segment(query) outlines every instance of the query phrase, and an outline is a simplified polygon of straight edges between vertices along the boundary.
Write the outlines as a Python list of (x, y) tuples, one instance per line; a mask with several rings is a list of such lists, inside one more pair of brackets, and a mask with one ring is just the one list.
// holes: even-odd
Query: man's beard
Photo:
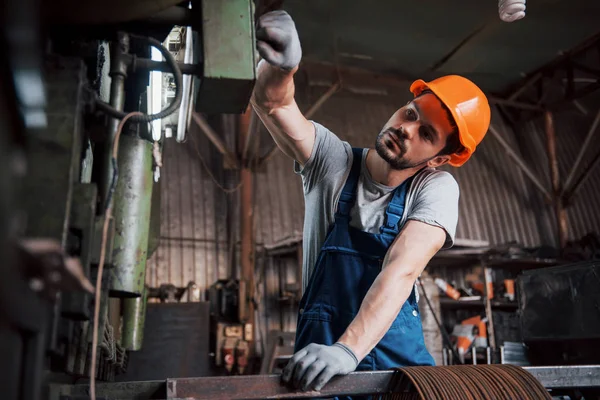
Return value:
[[(389, 164), (392, 169), (397, 170), (401, 170), (413, 168), (424, 163), (412, 163), (408, 160), (404, 159), (407, 149), (405, 144), (405, 140), (400, 132), (389, 127), (387, 130), (381, 131), (377, 137), (375, 149), (378, 155)], [(387, 144), (386, 141), (392, 141), (396, 146), (400, 148), (400, 155), (395, 155)], [(398, 143), (390, 137), (384, 139), (384, 135), (389, 132), (393, 132), (398, 139)]]

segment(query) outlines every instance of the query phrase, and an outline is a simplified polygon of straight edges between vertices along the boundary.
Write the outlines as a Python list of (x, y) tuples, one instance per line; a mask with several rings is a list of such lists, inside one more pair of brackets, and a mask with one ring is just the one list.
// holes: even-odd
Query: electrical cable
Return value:
[[(157, 39), (131, 34), (129, 36), (133, 38), (148, 42), (152, 46), (158, 49), (165, 58), (167, 63), (171, 68), (175, 81), (175, 96), (171, 103), (163, 110), (155, 114), (148, 115), (141, 113), (132, 118), (132, 122), (149, 122), (157, 119), (161, 119), (170, 115), (179, 109), (182, 101), (183, 93), (183, 78), (182, 73), (173, 55)], [(121, 119), (130, 114), (117, 110), (107, 103), (96, 98), (96, 104), (97, 108), (115, 118)]]
[(118, 178), (117, 163), (119, 140), (124, 125), (129, 119), (133, 119), (137, 116), (145, 116), (140, 112), (136, 111), (124, 115), (117, 128), (112, 148), (112, 156), (111, 161), (114, 168), (109, 192), (110, 194), (105, 205), (99, 263), (97, 272), (95, 293), (92, 344), (92, 352), (90, 368), (90, 396), (91, 400), (96, 400), (96, 363), (97, 357), (98, 335), (99, 318), (103, 269), (104, 265), (109, 222), (112, 214), (112, 193), (114, 192)]
[(423, 289), (423, 295), (429, 308), (440, 331), (442, 335), (444, 340), (452, 352), (455, 360), (462, 364), (459, 356), (451, 341), (449, 336), (445, 329), (441, 324), (431, 304), (426, 292), (425, 287), (422, 282), (420, 276), (418, 279), (419, 284)]

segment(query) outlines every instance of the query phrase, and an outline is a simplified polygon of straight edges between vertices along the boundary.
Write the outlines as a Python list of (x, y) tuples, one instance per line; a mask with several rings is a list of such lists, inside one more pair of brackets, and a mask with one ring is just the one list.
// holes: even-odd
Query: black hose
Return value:
[[(158, 49), (165, 58), (168, 65), (170, 65), (172, 72), (174, 76), (176, 89), (175, 96), (171, 103), (163, 110), (155, 114), (147, 115), (137, 115), (130, 118), (133, 122), (149, 122), (158, 119), (164, 118), (172, 114), (179, 109), (182, 100), (183, 82), (181, 70), (172, 54), (157, 40), (153, 38), (131, 34), (130, 37), (148, 42), (152, 46)], [(96, 104), (97, 108), (115, 118), (120, 119), (124, 118), (129, 113), (120, 111), (115, 109), (107, 103), (100, 100), (96, 100)]]

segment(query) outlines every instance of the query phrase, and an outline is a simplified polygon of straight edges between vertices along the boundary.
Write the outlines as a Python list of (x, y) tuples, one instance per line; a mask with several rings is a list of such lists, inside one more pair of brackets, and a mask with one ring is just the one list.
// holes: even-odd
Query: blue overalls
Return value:
[[(334, 223), (331, 227), (318, 257), (317, 263), (301, 301), (296, 333), (295, 352), (312, 343), (331, 345), (337, 341), (355, 317), (367, 292), (380, 272), (386, 252), (399, 232), (399, 224), (403, 214), (406, 195), (411, 178), (397, 187), (387, 208), (385, 222), (378, 234), (367, 233), (350, 226), (350, 212), (356, 198), (356, 189), (361, 170), (363, 149), (353, 150), (353, 164), (340, 197)], [(357, 371), (383, 370), (403, 366), (426, 365), (434, 365), (434, 361), (425, 346), (414, 285), (413, 290), (386, 334), (377, 345), (358, 365)]]

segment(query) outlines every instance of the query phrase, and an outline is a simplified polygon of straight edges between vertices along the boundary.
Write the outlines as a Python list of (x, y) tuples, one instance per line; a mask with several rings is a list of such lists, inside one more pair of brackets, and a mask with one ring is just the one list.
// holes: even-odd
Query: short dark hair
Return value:
[[(460, 153), (465, 150), (465, 149), (460, 140), (457, 125), (451, 112), (447, 106), (440, 100), (442, 107), (446, 113), (449, 122), (451, 123), (452, 131), (446, 140), (446, 143), (444, 147), (437, 155), (439, 156), (446, 155), (450, 155)], [(433, 94), (435, 97), (435, 93), (429, 89), (424, 89), (417, 97), (427, 94)]]

